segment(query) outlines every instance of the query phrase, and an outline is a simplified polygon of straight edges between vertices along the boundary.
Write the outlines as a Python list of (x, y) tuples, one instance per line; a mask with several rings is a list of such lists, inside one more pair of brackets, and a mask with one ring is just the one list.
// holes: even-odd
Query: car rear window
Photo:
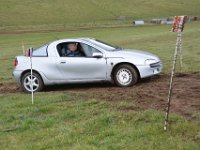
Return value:
[(47, 57), (48, 56), (47, 51), (47, 49), (48, 45), (43, 45), (45, 46), (42, 46), (33, 50), (33, 52), (32, 56), (39, 57)]

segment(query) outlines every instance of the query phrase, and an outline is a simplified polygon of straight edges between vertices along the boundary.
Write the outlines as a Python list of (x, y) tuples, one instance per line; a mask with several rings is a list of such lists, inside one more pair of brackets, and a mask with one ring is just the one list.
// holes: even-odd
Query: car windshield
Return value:
[(92, 39), (93, 44), (94, 44), (99, 47), (103, 49), (109, 51), (113, 51), (119, 50), (123, 49), (117, 46), (112, 45), (99, 40), (95, 40), (97, 39), (93, 40)]

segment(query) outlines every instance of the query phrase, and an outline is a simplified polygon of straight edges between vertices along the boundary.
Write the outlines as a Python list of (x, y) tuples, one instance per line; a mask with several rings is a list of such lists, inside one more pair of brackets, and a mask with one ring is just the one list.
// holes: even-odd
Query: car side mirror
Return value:
[(97, 58), (102, 58), (103, 56), (103, 54), (99, 52), (94, 52), (92, 55), (92, 57)]

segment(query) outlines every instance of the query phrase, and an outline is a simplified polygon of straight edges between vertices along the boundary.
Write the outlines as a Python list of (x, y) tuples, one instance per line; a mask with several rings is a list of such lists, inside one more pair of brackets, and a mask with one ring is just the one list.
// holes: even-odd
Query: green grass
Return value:
[[(148, 19), (160, 17), (160, 18), (165, 17), (177, 15), (198, 15), (200, 12), (199, 6), (200, 2), (199, 0), (158, 0), (133, 0), (135, 1), (125, 0), (122, 1), (118, 0), (100, 0), (102, 1), (94, 0), (61, 0), (57, 1), (53, 0), (42, 0), (44, 1), (36, 0), (23, 0), (19, 1), (13, 0), (0, 0), (1, 5), (0, 6), (0, 31), (21, 30), (42, 30), (60, 28), (60, 29), (67, 28), (72, 27), (70, 28), (89, 26), (97, 26), (119, 24), (125, 24), (130, 23), (134, 20), (141, 19)], [(121, 16), (125, 16), (127, 18), (124, 20), (116, 20)]]
[(152, 149), (189, 149), (194, 150), (200, 148), (200, 136), (199, 121), (193, 122), (188, 122), (182, 117), (175, 115), (176, 114), (170, 116), (170, 124), (168, 132), (163, 132), (164, 118), (164, 114), (153, 110), (147, 110), (143, 112), (125, 111), (120, 110), (121, 107), (131, 106), (131, 104), (119, 102), (111, 102), (99, 101), (94, 99), (86, 100), (74, 95), (69, 92), (58, 92), (54, 93), (40, 93), (35, 95), (35, 104), (31, 105), (30, 95), (22, 94), (1, 95), (0, 124), (0, 141), (1, 149), (31, 149), (102, 149), (109, 149), (118, 150), (125, 149), (137, 149), (141, 150)]
[[(170, 114), (170, 118), (169, 131), (163, 132), (164, 118), (164, 113), (155, 110), (135, 111), (125, 111), (125, 108), (135, 108), (138, 110), (140, 107), (131, 102), (111, 102), (94, 99), (84, 99), (80, 97), (79, 93), (61, 92), (56, 92), (43, 92), (35, 94), (35, 104), (31, 106), (31, 100), (30, 95), (21, 93), (13, 94), (0, 94), (0, 149), (18, 149), (22, 150), (41, 149), (73, 149), (77, 150), (104, 149), (114, 150), (129, 149), (139, 150), (154, 149), (180, 149), (195, 150), (200, 148), (200, 124), (199, 117), (195, 121), (189, 122), (185, 118), (175, 114)], [(151, 0), (147, 1), (141, 0), (126, 0), (122, 1), (106, 0), (99, 1), (95, 0), (64, 0), (57, 1), (49, 0), (45, 0), (41, 1), (37, 0), (23, 0), (19, 1), (13, 0), (0, 0), (0, 32), (10, 32), (13, 34), (0, 34), (0, 87), (2, 82), (13, 82), (12, 75), (14, 56), (23, 54), (22, 47), (22, 41), (27, 49), (30, 47), (37, 47), (56, 39), (76, 37), (92, 37), (127, 48), (143, 49), (158, 55), (164, 64), (163, 73), (170, 73), (176, 38), (176, 33), (169, 32), (171, 26), (164, 25), (160, 26), (144, 26), (130, 27), (130, 23), (136, 19), (149, 19), (159, 17), (164, 17), (178, 15), (198, 15), (200, 11), (199, 7), (200, 1), (196, 0), (186, 1), (188, 0)], [(194, 23), (186, 24), (185, 30), (183, 34), (183, 72), (200, 72), (199, 48), (200, 34), (200, 23)], [(62, 30), (62, 32), (39, 32), (42, 30)], [(123, 28), (101, 28), (95, 29), (95, 27), (109, 27), (126, 26)], [(87, 30), (69, 31), (75, 29), (88, 28), (92, 27), (92, 30)], [(15, 32), (28, 30), (33, 33), (25, 33), (15, 34)], [(116, 20), (120, 16), (125, 16), (126, 20)], [(193, 112), (198, 117), (200, 112)]]
[[(16, 55), (23, 54), (22, 47), (22, 41), (24, 44), (26, 50), (30, 47), (37, 47), (54, 40), (62, 38), (81, 37), (93, 37), (108, 42), (112, 43), (125, 48), (138, 49), (145, 50), (153, 53), (159, 56), (164, 64), (163, 73), (170, 73), (171, 69), (177, 34), (170, 32), (171, 26), (165, 25), (161, 26), (142, 26), (134, 27), (114, 28), (98, 29), (90, 30), (70, 31), (56, 32), (40, 33), (8, 34), (4, 34), (0, 35), (0, 53), (0, 59), (7, 59), (5, 60), (1, 60), (0, 65), (0, 81), (12, 81), (13, 60)], [(200, 72), (199, 48), (200, 34), (200, 25), (197, 21), (197, 23), (190, 23), (186, 24), (185, 30), (183, 33), (183, 40), (182, 38), (183, 46), (183, 72)], [(179, 61), (177, 61), (177, 71), (179, 71)]]
[[(115, 150), (128, 149), (184, 149), (195, 150), (200, 148), (200, 127), (199, 117), (194, 121), (191, 122), (180, 116), (175, 114), (170, 114), (170, 121), (169, 130), (166, 132), (163, 131), (164, 119), (164, 113), (155, 110), (135, 111), (126, 111), (121, 108), (135, 108), (139, 109), (138, 106), (131, 102), (110, 102), (93, 99), (84, 99), (79, 96), (79, 93), (71, 93), (67, 91), (63, 92), (43, 92), (35, 94), (35, 104), (31, 106), (31, 99), (30, 95), (21, 93), (15, 94), (0, 94), (0, 149), (62, 149), (111, 149)], [(171, 26), (164, 25), (162, 26), (144, 26), (124, 28), (112, 28), (89, 30), (71, 31), (40, 33), (8, 34), (1, 34), (0, 37), (1, 52), (0, 57), (7, 60), (1, 60), (0, 67), (0, 82), (13, 82), (11, 74), (12, 72), (12, 62), (15, 55), (22, 54), (21, 42), (24, 41), (25, 49), (32, 47), (37, 47), (57, 38), (80, 37), (94, 37), (127, 48), (143, 49), (152, 52), (160, 57), (164, 65), (164, 73), (169, 73), (171, 69), (173, 52), (175, 47), (176, 33), (169, 32)], [(184, 72), (199, 72), (199, 53), (200, 23), (191, 23), (186, 25), (185, 31), (183, 33), (183, 52)], [(199, 112), (197, 112), (196, 116), (199, 116)]]

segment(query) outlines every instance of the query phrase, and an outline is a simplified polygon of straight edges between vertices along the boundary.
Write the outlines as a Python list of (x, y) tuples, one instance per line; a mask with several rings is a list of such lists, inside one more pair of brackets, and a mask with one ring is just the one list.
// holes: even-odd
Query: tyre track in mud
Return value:
[[(138, 84), (132, 87), (123, 88), (117, 87), (108, 83), (101, 83), (79, 84), (73, 84), (54, 86), (47, 87), (43, 92), (63, 92), (67, 94), (73, 94), (77, 95), (83, 99), (94, 99), (114, 102), (125, 101), (131, 102), (139, 106), (139, 108), (125, 107), (121, 108), (122, 111), (141, 111), (147, 109), (154, 109), (162, 111), (165, 111), (167, 104), (167, 98), (169, 87), (169, 83), (170, 75), (160, 75), (151, 78), (140, 81)], [(174, 86), (172, 96), (171, 107), (170, 111), (176, 113), (180, 114), (184, 116), (189, 120), (195, 119), (192, 113), (195, 112), (200, 112), (200, 73), (195, 73), (193, 74), (176, 74), (174, 81)], [(12, 82), (8, 83), (0, 83), (0, 95), (7, 95), (17, 93), (23, 93), (20, 88), (16, 83)]]

